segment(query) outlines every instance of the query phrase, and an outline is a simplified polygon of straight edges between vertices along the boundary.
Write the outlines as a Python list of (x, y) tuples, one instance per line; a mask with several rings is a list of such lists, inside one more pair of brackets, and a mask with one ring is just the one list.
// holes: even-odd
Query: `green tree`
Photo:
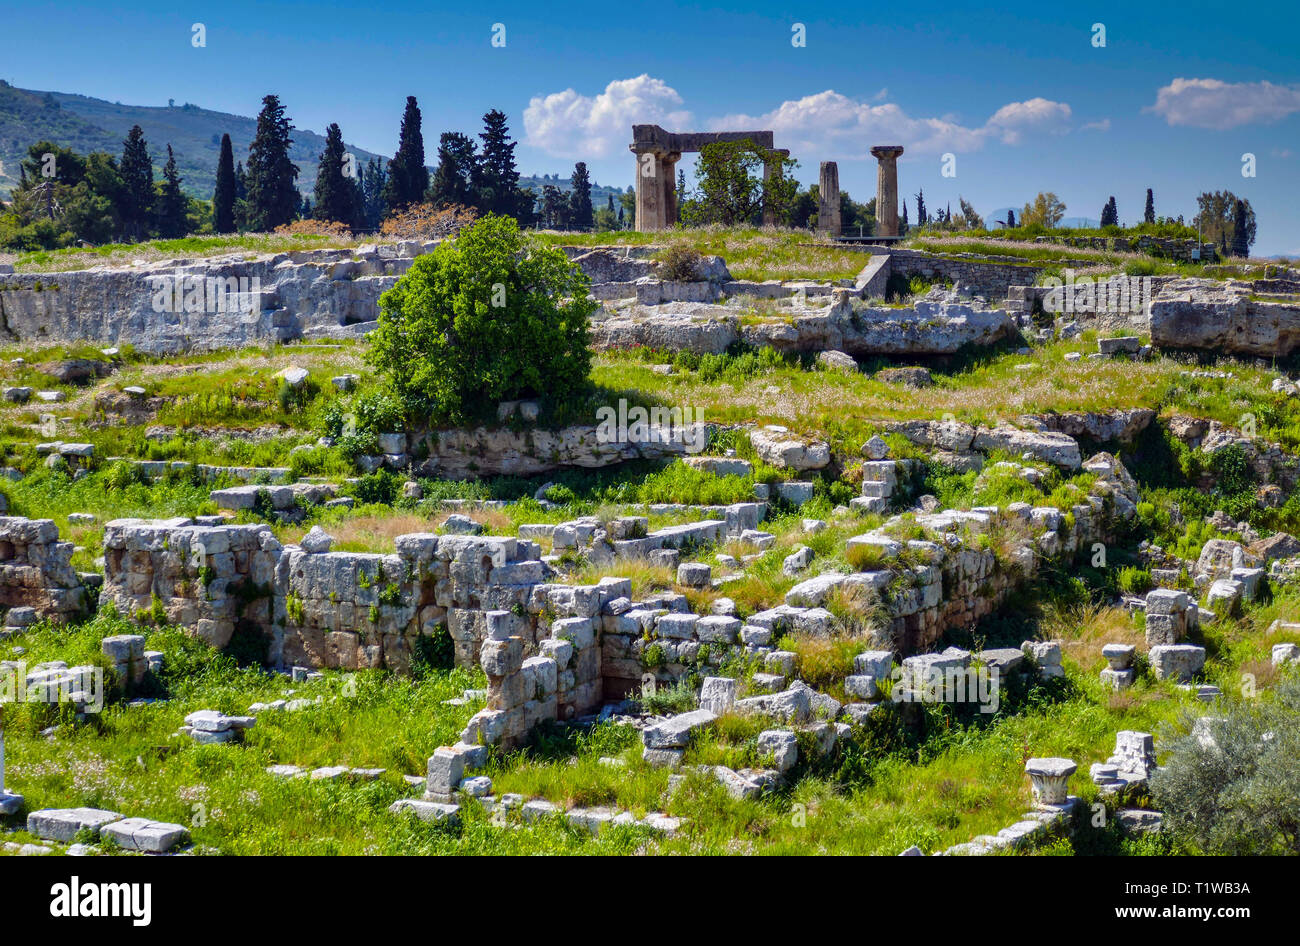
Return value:
[[(1197, 198), (1198, 213), (1192, 222), (1192, 227), (1200, 230), (1205, 241), (1214, 243), (1224, 255), (1232, 253), (1237, 219), (1237, 196), (1230, 191), (1202, 192)], [(1255, 241), (1255, 215), (1248, 200), (1242, 200), (1245, 215), (1244, 228), (1247, 249)]]
[(591, 196), (591, 183), (586, 163), (581, 161), (576, 163), (571, 179), (572, 189), (569, 196), (570, 210), (570, 226), (577, 230), (591, 230), (594, 223), (594, 212)]
[(389, 161), (385, 194), (385, 202), (390, 213), (398, 211), (412, 204), (422, 202), (429, 187), (429, 176), (425, 161), (425, 152), (422, 131), (422, 116), (415, 96), (408, 96), (400, 126), (398, 148), (394, 157)]
[(473, 187), (476, 159), (474, 142), (470, 137), (458, 132), (445, 132), (440, 137), (438, 152), (438, 162), (430, 187), (429, 201), (436, 207), (446, 207), (456, 205), (473, 207), (476, 203)]
[(982, 217), (977, 213), (972, 205), (959, 196), (959, 203), (963, 227), (967, 229), (972, 229), (983, 230), (985, 227), (985, 223)]
[(1253, 211), (1249, 210), (1247, 202), (1241, 199), (1237, 199), (1234, 206), (1234, 219), (1231, 244), (1233, 255), (1239, 257), (1248, 257), (1249, 249), (1255, 238), (1255, 224)]
[(384, 197), (386, 178), (384, 163), (375, 158), (371, 158), (363, 170), (361, 187), (364, 223), (367, 228), (374, 229), (379, 227), (386, 214), (387, 207)]
[[(798, 185), (792, 173), (798, 163), (747, 138), (736, 141), (709, 143), (702, 148), (696, 167), (697, 215), (689, 222), (731, 224), (759, 223), (767, 210), (778, 222), (788, 224), (796, 202)], [(764, 166), (772, 168), (770, 176), (764, 176)]]
[(164, 167), (163, 179), (158, 197), (158, 216), (157, 233), (163, 238), (172, 239), (184, 236), (186, 232), (188, 201), (181, 188), (181, 181), (172, 147), (169, 142), (167, 146), (167, 161)]
[(1196, 852), (1223, 855), (1300, 855), (1300, 764), (1300, 681), (1293, 676), (1284, 677), (1271, 694), (1233, 702), (1213, 715), (1185, 722), (1186, 734), (1169, 744), (1165, 763), (1153, 773), (1149, 784), (1153, 801), (1164, 814), (1165, 830)]
[(129, 240), (137, 241), (145, 238), (152, 215), (154, 196), (153, 169), (141, 127), (135, 124), (130, 130), (126, 139), (120, 164), (120, 172), (124, 185), (122, 220), (125, 235)]
[(1100, 218), (1100, 226), (1103, 227), (1113, 226), (1117, 227), (1119, 224), (1117, 208), (1115, 197), (1111, 196), (1108, 201), (1104, 206)]
[(298, 213), (301, 203), (296, 181), (300, 169), (289, 158), (291, 125), (277, 96), (266, 95), (258, 119), (256, 133), (250, 148), (247, 170), (247, 227), (256, 231), (268, 231), (292, 221)]
[(560, 404), (585, 389), (589, 376), (588, 320), (599, 304), (588, 298), (589, 280), (561, 251), (524, 236), (514, 219), (488, 215), (415, 261), (406, 275), (381, 296), (379, 325), (372, 334), (369, 358), (382, 372), (412, 418), (459, 425), (492, 411), (499, 400), (538, 395)]
[(510, 138), (506, 114), (494, 109), (484, 115), (484, 131), (480, 133), (481, 149), (476, 166), (474, 185), (477, 206), (481, 210), (503, 216), (513, 216), (525, 226), (531, 221), (534, 198), (531, 192), (518, 188), (519, 176), (514, 157), (516, 143)]
[(314, 191), (314, 219), (339, 222), (348, 226), (356, 225), (360, 216), (354, 184), (345, 174), (346, 152), (340, 129), (337, 123), (332, 123), (327, 127), (325, 148), (320, 157)]
[(1154, 224), (1156, 220), (1154, 207), (1153, 190), (1148, 188), (1146, 192), (1146, 200), (1144, 212), (1144, 223), (1150, 224)]
[(228, 134), (222, 134), (213, 199), (213, 225), (216, 233), (230, 233), (236, 229), (235, 213), (237, 196), (237, 185), (231, 139)]
[(1064, 216), (1066, 206), (1053, 192), (1039, 192), (1032, 204), (1026, 204), (1022, 209), (1020, 216), (1020, 226), (1027, 227), (1035, 225), (1050, 229), (1056, 227)]

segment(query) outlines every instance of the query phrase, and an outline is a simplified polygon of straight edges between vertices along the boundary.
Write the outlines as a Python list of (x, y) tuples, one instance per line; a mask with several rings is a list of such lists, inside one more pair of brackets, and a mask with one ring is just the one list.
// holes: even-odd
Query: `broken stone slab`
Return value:
[(796, 734), (787, 730), (768, 730), (760, 733), (758, 737), (758, 749), (760, 753), (771, 753), (774, 759), (773, 763), (778, 772), (783, 773), (787, 772), (795, 766), (798, 760), (798, 743)]
[(409, 798), (404, 798), (396, 801), (389, 807), (388, 812), (395, 814), (412, 814), (424, 821), (434, 823), (453, 823), (459, 821), (459, 806), (453, 803), (440, 802)]
[(325, 554), (329, 552), (332, 546), (333, 538), (318, 525), (313, 525), (306, 535), (305, 534), (299, 542), (300, 547), (310, 554)]
[(119, 813), (95, 808), (83, 807), (67, 809), (43, 809), (30, 813), (27, 824), (28, 832), (46, 840), (69, 842), (81, 831), (86, 830), (97, 836), (105, 825), (121, 820), (123, 816)]
[(717, 714), (707, 709), (698, 709), (656, 722), (642, 730), (643, 745), (648, 749), (673, 749), (684, 748), (689, 744), (690, 736), (695, 730), (712, 724), (717, 718)]
[(149, 853), (165, 853), (189, 841), (189, 830), (180, 824), (158, 822), (143, 818), (132, 817), (104, 825), (100, 832), (101, 837), (112, 839), (123, 850)]
[(1189, 682), (1193, 676), (1203, 668), (1206, 656), (1205, 647), (1185, 644), (1177, 645), (1158, 645), (1150, 648), (1149, 658), (1152, 669), (1158, 680), (1171, 679), (1177, 682)]
[(735, 703), (737, 691), (737, 682), (734, 678), (722, 677), (706, 677), (702, 684), (700, 703), (701, 708), (719, 716), (726, 714), (732, 710)]

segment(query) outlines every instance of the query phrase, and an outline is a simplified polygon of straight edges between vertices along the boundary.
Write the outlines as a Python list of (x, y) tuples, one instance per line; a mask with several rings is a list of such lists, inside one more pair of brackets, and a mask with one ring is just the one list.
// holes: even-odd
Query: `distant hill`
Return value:
[[(172, 144), (186, 193), (204, 199), (211, 199), (222, 133), (231, 136), (236, 161), (247, 162), (248, 149), (256, 130), (256, 118), (208, 110), (196, 105), (146, 106), (125, 105), (79, 94), (20, 89), (0, 80), (0, 196), (6, 196), (18, 182), (18, 166), (31, 144), (47, 139), (83, 154), (102, 150), (119, 157), (126, 134), (136, 123), (142, 127), (158, 180), (166, 160), (166, 146)], [(314, 187), (319, 156), (326, 142), (322, 134), (294, 127), (291, 158), (299, 168), (298, 188), (309, 195)], [(567, 192), (571, 187), (568, 173), (521, 176), (520, 187), (531, 187), (538, 196), (548, 183)], [(624, 189), (593, 184), (592, 198), (595, 209), (606, 206), (612, 194), (616, 209)], [(347, 148), (363, 164), (376, 156), (385, 162), (388, 158), (348, 144)], [(427, 153), (436, 154), (436, 136), (426, 140)]]
[[(540, 197), (544, 185), (554, 186), (565, 192), (571, 191), (570, 175), (545, 174), (538, 176), (520, 176), (519, 186), (523, 188), (531, 188), (536, 196)], [(607, 206), (609, 196), (613, 195), (616, 214), (620, 204), (620, 195), (624, 192), (624, 188), (599, 185), (592, 181), (592, 207), (597, 210)]]
[[(31, 145), (45, 138), (84, 154), (98, 149), (120, 157), (123, 141), (133, 124), (141, 125), (155, 166), (155, 178), (160, 177), (168, 143), (172, 145), (186, 192), (207, 200), (212, 196), (222, 133), (230, 133), (236, 161), (247, 161), (248, 148), (256, 132), (256, 118), (213, 111), (190, 104), (163, 107), (123, 105), (83, 95), (18, 89), (0, 80), (0, 194), (7, 195), (18, 179), (18, 163)], [(326, 144), (323, 135), (295, 127), (290, 157), (299, 168), (298, 188), (307, 194), (314, 188), (318, 159)], [(361, 164), (378, 155), (350, 145), (348, 149)]]

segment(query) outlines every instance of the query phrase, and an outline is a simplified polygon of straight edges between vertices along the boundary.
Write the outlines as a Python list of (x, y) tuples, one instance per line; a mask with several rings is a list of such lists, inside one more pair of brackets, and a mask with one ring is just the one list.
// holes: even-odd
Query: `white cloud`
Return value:
[(1111, 121), (1108, 117), (1101, 120), (1084, 124), (1080, 128), (1081, 131), (1090, 131), (1109, 132), (1111, 125)]
[(785, 101), (773, 111), (757, 116), (737, 114), (709, 120), (710, 129), (773, 129), (779, 145), (795, 151), (814, 152), (826, 159), (867, 157), (872, 144), (901, 143), (912, 153), (934, 153), (977, 150), (991, 137), (1008, 144), (1019, 144), (1028, 132), (1061, 132), (1067, 130), (1071, 112), (1069, 105), (1038, 98), (1007, 104), (998, 109), (982, 127), (965, 127), (953, 117), (911, 117), (893, 103), (875, 105), (857, 101), (830, 89), (801, 99)]
[(1146, 109), (1164, 117), (1169, 125), (1180, 125), (1221, 130), (1248, 124), (1273, 122), (1300, 111), (1300, 87), (1276, 85), (1266, 81), (1251, 83), (1227, 83), (1220, 80), (1175, 78), (1170, 84), (1158, 90), (1155, 104)]
[(672, 131), (703, 130), (773, 130), (777, 146), (823, 159), (869, 159), (871, 145), (902, 143), (910, 153), (932, 154), (978, 150), (989, 140), (1018, 145), (1030, 134), (1062, 133), (1070, 129), (1071, 106), (1039, 97), (1003, 105), (981, 126), (964, 126), (955, 116), (919, 117), (909, 115), (896, 104), (883, 101), (888, 90), (882, 89), (866, 102), (829, 90), (783, 102), (771, 111), (759, 115), (729, 114), (696, 123), (677, 92), (659, 79), (645, 75), (609, 83), (604, 92), (591, 98), (570, 90), (533, 98), (523, 116), (527, 143), (555, 156), (604, 158), (622, 150), (630, 140), (632, 124), (655, 123)]
[(1011, 103), (998, 109), (986, 124), (984, 131), (998, 134), (1005, 144), (1017, 144), (1021, 142), (1025, 133), (1034, 131), (1060, 133), (1067, 131), (1071, 112), (1070, 105), (1036, 97), (1025, 102)]
[(593, 97), (581, 95), (571, 88), (561, 92), (532, 98), (524, 113), (525, 142), (555, 156), (589, 158), (608, 157), (627, 147), (631, 140), (631, 124), (660, 124), (672, 129), (683, 128), (692, 122), (691, 112), (679, 109), (683, 100), (677, 92), (661, 80), (644, 74), (635, 78), (611, 81), (603, 92)]

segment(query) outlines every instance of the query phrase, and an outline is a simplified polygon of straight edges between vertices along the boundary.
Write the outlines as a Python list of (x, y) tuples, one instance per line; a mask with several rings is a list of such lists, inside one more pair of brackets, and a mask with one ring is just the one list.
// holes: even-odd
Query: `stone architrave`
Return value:
[(878, 182), (876, 211), (877, 219), (877, 235), (899, 237), (897, 170), (896, 161), (904, 150), (903, 146), (895, 145), (872, 146), (871, 153), (878, 159)]

